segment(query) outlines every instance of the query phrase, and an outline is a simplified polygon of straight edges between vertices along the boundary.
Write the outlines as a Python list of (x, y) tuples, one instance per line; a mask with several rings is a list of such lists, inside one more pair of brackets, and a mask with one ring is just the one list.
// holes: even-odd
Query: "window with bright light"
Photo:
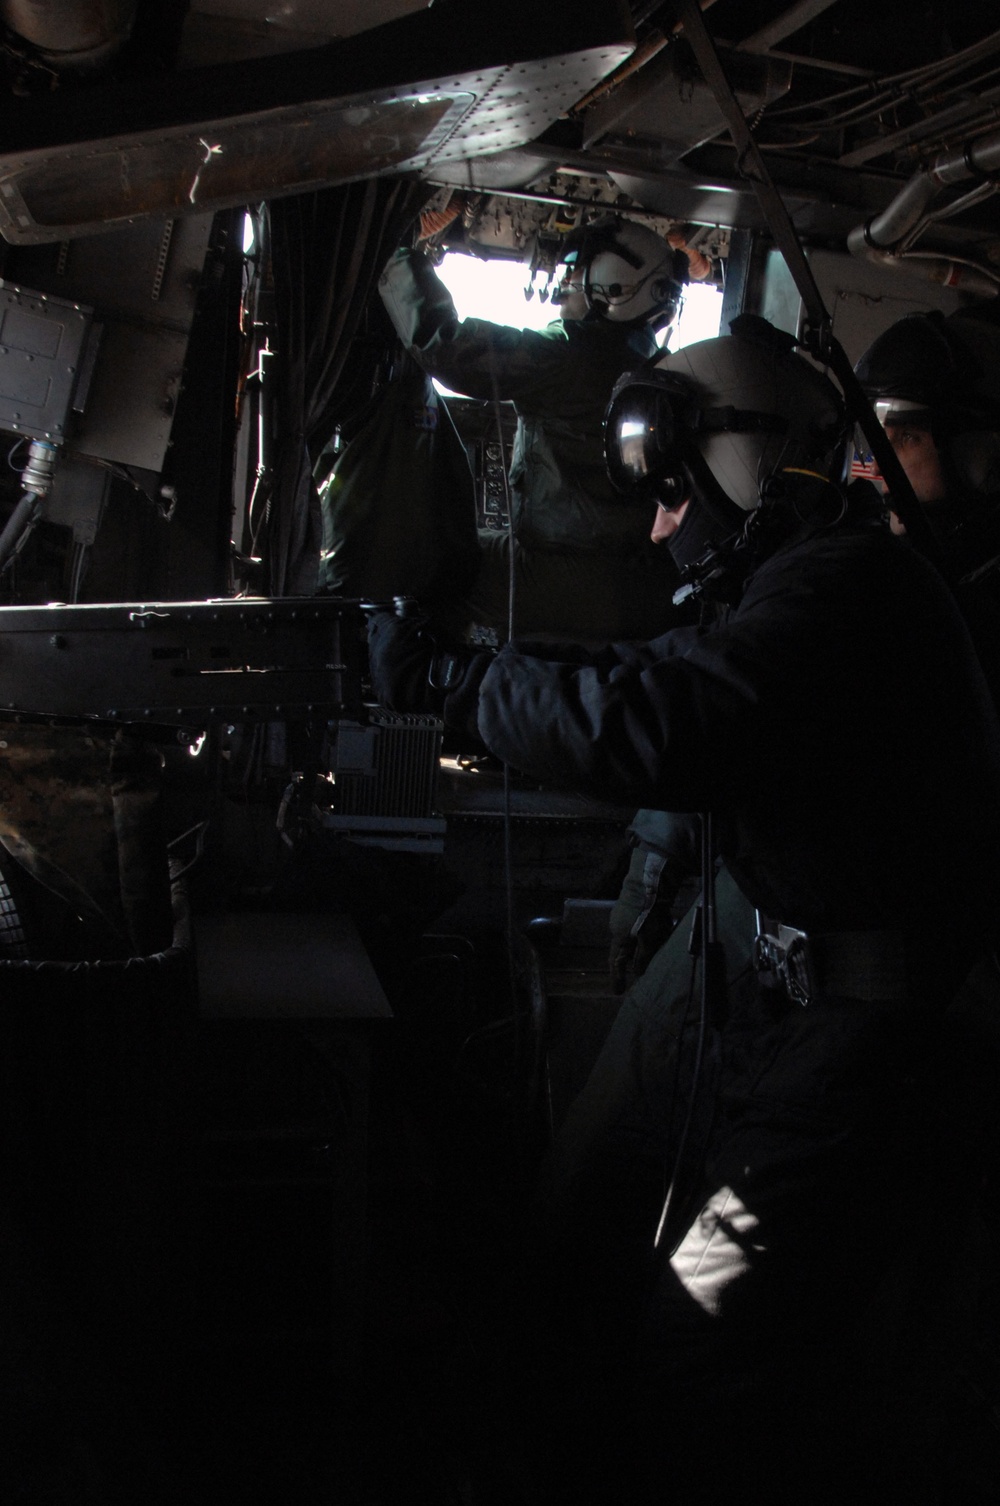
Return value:
[[(485, 260), (452, 251), (446, 254), (437, 272), (451, 293), (460, 319), (474, 317), (517, 328), (540, 329), (560, 316), (558, 307), (540, 298), (538, 289), (545, 286), (543, 278), (536, 279), (536, 288), (530, 300), (524, 295), (531, 275), (523, 262)], [(671, 331), (664, 331), (660, 344), (668, 340), (670, 350), (718, 335), (721, 317), (722, 292), (712, 285), (694, 282), (686, 287), (680, 317)]]
[(530, 272), (523, 262), (480, 259), (463, 253), (448, 252), (438, 268), (438, 274), (452, 295), (459, 318), (481, 318), (497, 324), (520, 328), (541, 329), (558, 317), (558, 308), (540, 298), (538, 289), (546, 286), (544, 277), (538, 277), (533, 295), (529, 300), (524, 294), (530, 280)]
[(720, 334), (723, 292), (712, 284), (704, 283), (690, 283), (685, 288), (680, 316), (672, 329), (663, 331), (663, 341), (673, 351), (702, 340), (713, 338)]

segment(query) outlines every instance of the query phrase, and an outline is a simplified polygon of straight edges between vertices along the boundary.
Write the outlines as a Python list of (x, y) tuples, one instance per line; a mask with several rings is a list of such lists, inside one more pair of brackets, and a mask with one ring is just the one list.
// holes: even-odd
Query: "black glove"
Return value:
[(390, 608), (378, 608), (370, 614), (368, 628), (369, 661), (372, 684), (380, 703), (399, 714), (433, 715), (441, 718), (453, 727), (477, 737), (476, 723), (479, 685), (494, 656), (489, 650), (441, 645), (429, 616), (418, 611), (402, 616)]
[(429, 617), (422, 613), (400, 616), (392, 608), (380, 608), (371, 612), (368, 623), (368, 650), (372, 685), (379, 702), (396, 713), (442, 715), (445, 691), (433, 681), (434, 663), (439, 654), (439, 646), (433, 634)]

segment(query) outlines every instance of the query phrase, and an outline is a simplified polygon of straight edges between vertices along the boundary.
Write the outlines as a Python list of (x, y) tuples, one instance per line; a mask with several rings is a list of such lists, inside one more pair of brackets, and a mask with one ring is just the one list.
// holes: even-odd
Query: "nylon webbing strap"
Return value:
[(859, 424), (892, 495), (893, 507), (914, 541), (925, 554), (940, 565), (940, 550), (900, 463), (839, 341), (832, 334), (832, 321), (783, 200), (774, 183), (725, 72), (696, 0), (677, 0), (677, 14), (702, 73), (728, 123), (737, 149), (738, 170), (753, 186), (772, 237), (783, 256), (805, 306), (809, 334), (803, 342), (810, 353), (830, 367), (841, 386), (850, 418)]

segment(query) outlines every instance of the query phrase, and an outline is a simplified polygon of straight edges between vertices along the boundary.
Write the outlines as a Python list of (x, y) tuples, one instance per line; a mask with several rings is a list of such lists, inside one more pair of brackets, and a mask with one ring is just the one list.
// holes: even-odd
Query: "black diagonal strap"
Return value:
[(677, 0), (677, 14), (703, 75), (730, 128), (738, 152), (738, 170), (752, 184), (771, 233), (787, 264), (806, 309), (809, 336), (803, 343), (816, 358), (829, 365), (838, 380), (846, 402), (849, 418), (859, 424), (892, 495), (893, 507), (917, 547), (941, 568), (941, 551), (899, 461), (856, 376), (844, 349), (832, 332), (832, 322), (784, 202), (775, 185), (727, 77), (696, 0)]
[(691, 415), (690, 426), (693, 433), (726, 432), (761, 432), (784, 433), (788, 427), (787, 420), (778, 415), (750, 409), (737, 409), (733, 405), (700, 410)]

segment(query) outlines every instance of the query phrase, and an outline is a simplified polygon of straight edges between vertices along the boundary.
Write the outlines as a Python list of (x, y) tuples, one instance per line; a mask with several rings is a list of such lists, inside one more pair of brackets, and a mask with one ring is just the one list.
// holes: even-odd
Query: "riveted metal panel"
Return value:
[(57, 101), (38, 113), (33, 106), (0, 122), (6, 150), (0, 157), (0, 234), (13, 243), (32, 244), (75, 237), (152, 215), (174, 217), (388, 173), (422, 171), (524, 144), (538, 136), (629, 55), (634, 41), (622, 7), (579, 3), (529, 7), (526, 0), (511, 0), (484, 26), (482, 16), (461, 28), (436, 7), (341, 43), (297, 53), (177, 73), (168, 92), (148, 89), (141, 95), (128, 78), (117, 82), (105, 108), (95, 99)]

